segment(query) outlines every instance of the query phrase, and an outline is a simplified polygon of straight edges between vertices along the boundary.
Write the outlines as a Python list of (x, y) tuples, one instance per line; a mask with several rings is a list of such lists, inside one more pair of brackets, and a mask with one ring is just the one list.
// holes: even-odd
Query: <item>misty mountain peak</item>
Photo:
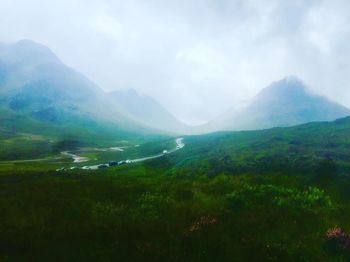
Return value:
[(24, 39), (12, 44), (4, 44), (0, 45), (0, 59), (11, 63), (32, 64), (55, 63), (61, 63), (55, 54), (46, 46), (30, 40)]
[(288, 76), (278, 81), (271, 84), (270, 87), (272, 88), (276, 88), (288, 90), (295, 90), (304, 91), (307, 89), (303, 81), (297, 77), (295, 76)]
[(278, 99), (294, 97), (299, 97), (311, 94), (310, 90), (305, 85), (302, 80), (295, 76), (288, 76), (286, 77), (273, 83), (261, 91), (256, 98), (259, 99), (269, 100), (272, 99)]
[(281, 80), (279, 80), (286, 83), (287, 84), (296, 85), (300, 84), (299, 85), (301, 84), (302, 86), (303, 82), (301, 79), (294, 75), (289, 75), (291, 76), (287, 76)]
[(264, 89), (243, 109), (236, 111), (230, 111), (208, 125), (210, 131), (215, 130), (233, 130), (256, 129), (289, 126), (315, 121), (332, 121), (338, 118), (346, 117), (350, 115), (350, 110), (347, 108), (313, 92), (298, 78), (294, 76), (289, 76), (273, 83)]

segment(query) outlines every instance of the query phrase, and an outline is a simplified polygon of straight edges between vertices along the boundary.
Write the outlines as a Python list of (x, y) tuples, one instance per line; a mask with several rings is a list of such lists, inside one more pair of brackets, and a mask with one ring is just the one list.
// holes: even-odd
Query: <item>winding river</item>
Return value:
[[(161, 157), (165, 155), (166, 154), (170, 154), (175, 152), (178, 150), (182, 149), (185, 145), (183, 141), (183, 137), (175, 139), (176, 147), (173, 149), (169, 151), (163, 151), (163, 153), (151, 156), (140, 158), (130, 160), (120, 161), (124, 164), (127, 164), (143, 162), (144, 161)], [(75, 166), (68, 168), (63, 167), (56, 170), (57, 171), (63, 171), (69, 169), (76, 169), (91, 170), (95, 170), (99, 168), (104, 168), (111, 167), (106, 163), (99, 163), (101, 164), (89, 165), (91, 166), (75, 167)], [(72, 157), (74, 163), (80, 163), (89, 161), (89, 158), (76, 155), (76, 154), (69, 153), (68, 151), (63, 151), (65, 152), (61, 152), (61, 154), (71, 157)]]

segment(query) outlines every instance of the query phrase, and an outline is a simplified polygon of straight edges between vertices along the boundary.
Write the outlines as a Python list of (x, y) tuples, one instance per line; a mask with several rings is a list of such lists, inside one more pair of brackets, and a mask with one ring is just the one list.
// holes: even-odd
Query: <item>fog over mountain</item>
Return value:
[[(47, 47), (29, 40), (23, 40), (12, 44), (0, 44), (0, 109), (3, 121), (2, 128), (6, 130), (12, 130), (16, 132), (31, 132), (28, 122), (19, 120), (24, 117), (30, 122), (34, 120), (57, 129), (61, 126), (68, 127), (75, 124), (77, 128), (96, 130), (96, 126), (117, 133), (121, 132), (142, 133), (148, 130), (149, 133), (187, 134), (203, 133), (224, 130), (245, 130), (289, 126), (315, 121), (330, 121), (350, 115), (349, 109), (322, 96), (316, 94), (299, 79), (292, 76), (273, 83), (264, 89), (245, 106), (238, 111), (234, 106), (224, 114), (204, 125), (191, 128), (179, 120), (151, 96), (138, 94), (134, 89), (119, 90), (107, 93), (86, 77), (62, 63), (58, 57)], [(34, 133), (41, 132), (40, 125)]]
[(298, 1), (219, 0), (201, 1), (189, 0), (149, 1), (133, 0), (129, 1), (91, 0), (52, 0), (48, 1), (30, 0), (1, 0), (0, 5), (0, 42), (12, 43), (22, 39), (30, 39), (50, 47), (64, 63), (80, 72), (106, 91), (121, 90), (133, 88), (138, 92), (152, 96), (178, 118), (192, 124), (199, 124), (215, 118), (233, 106), (240, 107), (256, 95), (265, 86), (288, 75), (296, 75), (319, 94), (324, 95), (346, 106), (350, 107), (350, 52), (348, 46), (350, 38), (350, 2), (346, 0)]
[[(133, 117), (128, 108), (105, 92), (101, 88), (86, 77), (73, 69), (68, 67), (47, 47), (29, 40), (22, 40), (12, 44), (0, 44), (0, 95), (1, 131), (18, 133), (25, 132), (36, 134), (43, 134), (48, 133), (56, 135), (70, 134), (74, 136), (83, 136), (82, 131), (102, 136), (110, 135), (118, 137), (131, 134), (141, 135), (147, 133), (162, 133), (167, 130), (175, 133), (175, 127), (156, 129), (162, 126), (147, 125), (147, 119), (141, 120)], [(141, 101), (134, 100), (134, 104)]]
[(155, 128), (157, 129), (175, 133), (188, 133), (191, 128), (180, 121), (170, 113), (152, 97), (138, 94), (134, 89), (128, 89), (126, 90), (120, 90), (111, 92), (109, 95), (123, 110), (130, 118), (149, 127)]
[(316, 121), (331, 121), (348, 116), (350, 115), (350, 109), (317, 94), (305, 85), (301, 80), (294, 76), (290, 76), (273, 83), (265, 88), (244, 107), (239, 110), (232, 109), (216, 119), (201, 127), (201, 131), (208, 132), (223, 130), (249, 130), (291, 126)]

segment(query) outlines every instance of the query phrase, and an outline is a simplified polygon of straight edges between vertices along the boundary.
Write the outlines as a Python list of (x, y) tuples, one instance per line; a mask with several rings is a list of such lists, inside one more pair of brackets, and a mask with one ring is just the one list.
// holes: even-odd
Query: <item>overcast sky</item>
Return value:
[(196, 124), (210, 119), (232, 107), (240, 106), (271, 82), (290, 74), (302, 78), (312, 89), (350, 107), (350, 0), (290, 0), (134, 0), (0, 0), (0, 42), (12, 42), (25, 38), (39, 42), (48, 46), (60, 57), (63, 62), (83, 73), (106, 90), (133, 88), (144, 94), (149, 94), (155, 98), (177, 117), (189, 123)]

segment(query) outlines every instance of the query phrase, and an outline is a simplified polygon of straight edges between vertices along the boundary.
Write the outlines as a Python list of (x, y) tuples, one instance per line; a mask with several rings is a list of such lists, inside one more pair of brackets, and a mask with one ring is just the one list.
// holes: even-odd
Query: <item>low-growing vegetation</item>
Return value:
[[(292, 128), (233, 133), (220, 133), (199, 137), (184, 137), (184, 149), (148, 161), (95, 170), (68, 169), (58, 172), (60, 167), (74, 165), (66, 159), (48, 159), (36, 162), (18, 161), (1, 161), (0, 169), (0, 261), (206, 261), (350, 261), (349, 231), (350, 227), (350, 175), (347, 161), (349, 141), (349, 118), (332, 123), (316, 123)], [(108, 161), (118, 154), (123, 159), (148, 156), (175, 147), (174, 138), (141, 145), (122, 152), (85, 153), (99, 161)], [(61, 149), (67, 147), (65, 142), (56, 145)]]
[(333, 238), (328, 231), (336, 225), (349, 229), (348, 215), (350, 215), (349, 201), (338, 194), (335, 189), (323, 189), (298, 176), (274, 175), (257, 176), (253, 174), (234, 176), (228, 174), (210, 178), (206, 176), (191, 178), (183, 178), (172, 175), (158, 163), (163, 159), (159, 159), (142, 164), (85, 172), (76, 170), (57, 173), (40, 167), (33, 169), (34, 165), (22, 174), (12, 170), (2, 170), (0, 178), (0, 232), (0, 258), (4, 261), (21, 261), (29, 259), (36, 261), (65, 261), (73, 259), (77, 261), (108, 261), (112, 260), (133, 261), (230, 261), (285, 260), (289, 261), (310, 260), (318, 261), (331, 259), (346, 260), (349, 255), (345, 234)]

